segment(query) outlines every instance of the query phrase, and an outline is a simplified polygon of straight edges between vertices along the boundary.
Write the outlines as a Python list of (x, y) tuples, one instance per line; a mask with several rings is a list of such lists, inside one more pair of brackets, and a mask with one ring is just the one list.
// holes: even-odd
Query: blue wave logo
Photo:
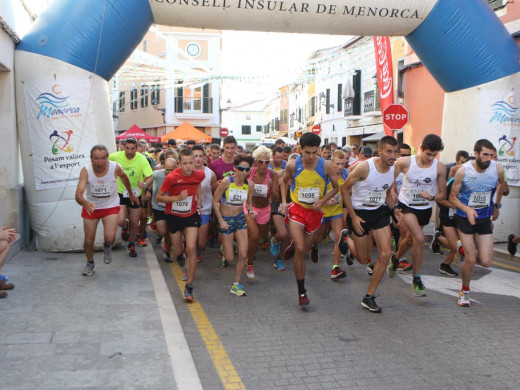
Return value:
[(518, 116), (518, 112), (519, 108), (514, 106), (515, 99), (514, 96), (510, 96), (507, 101), (502, 100), (496, 102), (491, 106), (493, 109), (493, 114), (489, 122), (490, 123), (496, 122), (501, 123), (520, 123), (520, 117)]
[(49, 118), (59, 116), (57, 115), (78, 114), (80, 111), (80, 107), (75, 107), (69, 108), (69, 103), (67, 102), (68, 96), (64, 97), (60, 97), (62, 90), (61, 85), (54, 85), (52, 88), (52, 92), (46, 92), (42, 93), (35, 99), (40, 108), (39, 112), (36, 119), (39, 119), (42, 115)]

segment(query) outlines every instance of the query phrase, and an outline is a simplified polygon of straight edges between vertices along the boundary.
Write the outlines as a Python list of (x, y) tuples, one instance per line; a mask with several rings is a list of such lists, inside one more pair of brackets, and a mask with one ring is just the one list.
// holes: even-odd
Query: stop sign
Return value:
[(407, 110), (403, 105), (399, 104), (391, 104), (384, 110), (383, 115), (383, 123), (387, 126), (392, 130), (399, 130), (407, 124), (409, 120), (409, 114)]
[(314, 125), (312, 128), (312, 132), (315, 134), (319, 135), (321, 132), (321, 126), (319, 125)]
[(229, 130), (226, 128), (221, 128), (220, 132), (220, 136), (223, 137), (225, 137), (229, 135)]

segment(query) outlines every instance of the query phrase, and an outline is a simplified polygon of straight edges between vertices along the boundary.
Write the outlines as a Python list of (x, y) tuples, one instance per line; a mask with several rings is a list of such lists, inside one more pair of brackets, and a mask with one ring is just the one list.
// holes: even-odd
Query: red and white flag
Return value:
[[(376, 61), (376, 66), (381, 110), (382, 114), (388, 106), (394, 103), (393, 73), (392, 58), (390, 39), (388, 36), (374, 36), (374, 42)], [(383, 124), (386, 135), (393, 136), (393, 131), (385, 125)]]

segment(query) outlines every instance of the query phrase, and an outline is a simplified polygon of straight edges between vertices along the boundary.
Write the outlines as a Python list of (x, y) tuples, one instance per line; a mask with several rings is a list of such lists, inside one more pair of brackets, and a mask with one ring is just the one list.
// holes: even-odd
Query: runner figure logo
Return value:
[(66, 131), (60, 135), (57, 130), (54, 130), (49, 137), (49, 138), (52, 143), (52, 148), (51, 150), (53, 155), (57, 155), (62, 151), (67, 153), (71, 153), (74, 149), (72, 145), (69, 144), (73, 131), (71, 130)]

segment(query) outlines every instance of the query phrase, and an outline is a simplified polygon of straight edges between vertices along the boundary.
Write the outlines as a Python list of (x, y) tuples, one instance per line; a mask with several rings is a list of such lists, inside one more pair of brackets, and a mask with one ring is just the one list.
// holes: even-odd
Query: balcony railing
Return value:
[(380, 111), (380, 103), (379, 96), (376, 95), (376, 91), (372, 90), (364, 93), (364, 113), (375, 112)]
[(504, 7), (506, 4), (505, 0), (488, 0), (488, 4), (492, 7), (491, 8), (495, 10), (496, 9)]
[(175, 113), (186, 113), (209, 114), (213, 113), (213, 97), (197, 98), (193, 98), (175, 97)]

